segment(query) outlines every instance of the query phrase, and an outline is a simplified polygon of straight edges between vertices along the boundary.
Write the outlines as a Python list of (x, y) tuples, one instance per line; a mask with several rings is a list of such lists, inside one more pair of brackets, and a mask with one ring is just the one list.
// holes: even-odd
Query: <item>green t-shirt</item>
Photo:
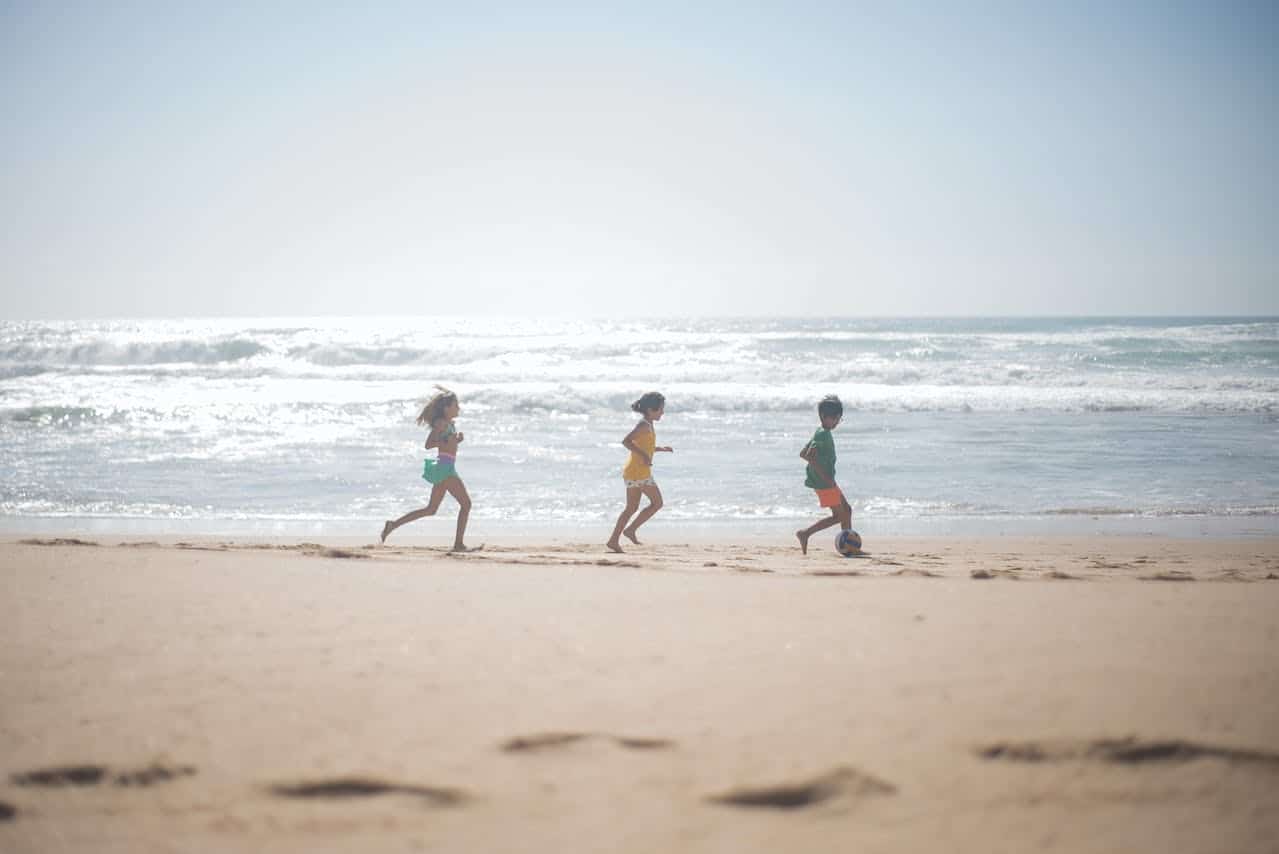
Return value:
[(835, 478), (836, 452), (832, 434), (828, 429), (822, 428), (817, 430), (809, 444), (816, 450), (815, 462), (821, 467), (816, 469), (811, 462), (807, 467), (805, 485), (810, 488), (817, 489), (831, 488), (835, 486), (822, 472), (823, 469), (831, 478)]

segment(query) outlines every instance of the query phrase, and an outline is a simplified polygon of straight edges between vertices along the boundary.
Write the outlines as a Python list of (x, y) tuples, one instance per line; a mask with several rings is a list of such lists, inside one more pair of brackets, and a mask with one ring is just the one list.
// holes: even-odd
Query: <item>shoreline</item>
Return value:
[[(1017, 552), (1046, 559), (1070, 559), (1070, 552), (1103, 549), (1111, 554), (1163, 553), (1203, 561), (1238, 559), (1250, 554), (1259, 564), (1269, 566), (1271, 554), (1275, 557), (1274, 567), (1279, 570), (1279, 536), (1174, 536), (1077, 533), (1047, 536), (1028, 534), (942, 536), (930, 535), (864, 538), (865, 555), (846, 558), (833, 549), (838, 527), (816, 533), (810, 541), (807, 559), (829, 558), (836, 563), (858, 563), (865, 558), (897, 559), (922, 549), (972, 560)], [(398, 532), (383, 545), (376, 536), (275, 534), (243, 536), (207, 532), (158, 534), (146, 537), (124, 533), (96, 533), (73, 529), (66, 531), (0, 531), (0, 552), (17, 547), (65, 547), (138, 548), (179, 551), (186, 547), (221, 547), (230, 551), (332, 549), (360, 550), (367, 559), (394, 558), (407, 554), (448, 555), (451, 537), (428, 534), (404, 535)], [(783, 561), (791, 569), (791, 558), (806, 558), (793, 534), (739, 531), (727, 541), (720, 531), (701, 529), (645, 534), (639, 546), (623, 539), (624, 555), (678, 561), (681, 548), (713, 555), (717, 549), (735, 553), (749, 547), (770, 559)], [(585, 555), (598, 551), (604, 557), (618, 555), (604, 547), (607, 534), (591, 528), (567, 528), (534, 536), (509, 532), (480, 538), (468, 532), (468, 546), (499, 554), (505, 552), (522, 553), (550, 549), (568, 550)]]
[[(1279, 515), (1180, 516), (1068, 515), (1013, 517), (929, 517), (898, 519), (854, 516), (853, 527), (869, 540), (913, 538), (1066, 537), (1213, 539), (1256, 539), (1279, 538)], [(193, 537), (315, 539), (357, 539), (367, 534), (377, 538), (383, 519), (302, 520), (246, 519), (171, 519), (69, 516), (63, 517), (0, 516), (0, 540), (32, 536), (77, 536), (169, 538)], [(670, 542), (686, 538), (746, 537), (756, 541), (779, 540), (821, 518), (816, 511), (812, 515), (783, 518), (679, 519), (662, 513), (645, 527), (652, 537)], [(467, 532), (489, 538), (514, 538), (532, 540), (542, 537), (588, 539), (598, 531), (606, 538), (616, 517), (591, 521), (510, 521), (473, 515)], [(416, 522), (395, 535), (423, 539), (451, 540), (456, 512), (447, 511), (434, 519)]]

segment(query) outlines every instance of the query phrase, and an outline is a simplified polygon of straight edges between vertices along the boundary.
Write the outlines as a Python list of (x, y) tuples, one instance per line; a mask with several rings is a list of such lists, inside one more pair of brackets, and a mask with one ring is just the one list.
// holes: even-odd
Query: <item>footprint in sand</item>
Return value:
[(839, 767), (810, 780), (757, 787), (743, 787), (707, 797), (710, 802), (734, 807), (794, 810), (814, 806), (836, 798), (858, 798), (896, 794), (897, 789), (893, 785), (848, 767)]
[(0, 822), (10, 821), (14, 820), (17, 814), (16, 808), (5, 802), (0, 802)]
[(565, 746), (587, 739), (591, 735), (584, 733), (544, 733), (528, 736), (517, 736), (502, 743), (501, 748), (504, 752), (529, 752)]
[(279, 797), (300, 799), (341, 800), (389, 795), (406, 795), (420, 798), (438, 806), (458, 806), (471, 798), (460, 789), (397, 783), (362, 777), (349, 777), (307, 782), (271, 785), (268, 791)]
[(112, 780), (114, 785), (126, 787), (145, 787), (174, 780), (180, 777), (193, 775), (197, 772), (194, 767), (188, 766), (170, 767), (158, 765), (154, 765), (145, 768), (118, 773)]
[(1015, 572), (1010, 570), (1002, 569), (989, 570), (983, 569), (975, 569), (970, 571), (970, 577), (974, 579), (983, 580), (995, 578), (1004, 578), (1010, 580), (1019, 580), (1019, 575)]
[(304, 542), (290, 545), (252, 544), (240, 546), (229, 543), (223, 543), (218, 550), (275, 551), (299, 553), (308, 557), (317, 557), (337, 559), (367, 559), (371, 556), (365, 552), (377, 547), (371, 546), (365, 546), (359, 551), (348, 549), (328, 547), (318, 543)]
[(86, 765), (75, 765), (36, 770), (12, 775), (11, 779), (14, 785), (36, 787), (57, 787), (98, 785), (105, 777), (108, 771), (104, 766)]
[(46, 546), (82, 546), (97, 547), (99, 543), (92, 541), (88, 541), (75, 538), (61, 538), (47, 539), (32, 538), (19, 540), (19, 544), (25, 545)]
[(458, 553), (448, 552), (443, 556), (457, 559), (482, 561), (487, 560), (499, 561), (505, 565), (556, 566), (570, 567), (583, 566), (601, 566), (639, 569), (643, 567), (639, 562), (607, 558), (589, 559), (574, 559), (549, 555), (531, 554), (524, 557), (495, 557), (487, 555), (478, 555), (471, 553)]
[(1178, 582), (1195, 581), (1196, 577), (1189, 572), (1176, 570), (1161, 572), (1149, 575), (1140, 576), (1139, 579), (1145, 581), (1165, 581)]
[(367, 559), (371, 556), (364, 553), (334, 548), (326, 548), (321, 550), (315, 551), (310, 550), (304, 551), (305, 555), (334, 559)]
[(1203, 758), (1216, 759), (1232, 763), (1247, 763), (1279, 769), (1279, 754), (1262, 751), (1205, 745), (1183, 740), (1145, 740), (1135, 737), (1119, 739), (1098, 739), (1094, 740), (999, 743), (979, 747), (976, 752), (981, 759), (1026, 762), (1096, 761), (1123, 764), (1168, 763), (1184, 762)]
[(1125, 562), (1116, 562), (1107, 560), (1100, 558), (1093, 558), (1089, 560), (1091, 568), (1098, 569), (1134, 569), (1135, 565)]
[(117, 772), (113, 775), (107, 766), (83, 764), (40, 769), (12, 775), (11, 780), (16, 785), (26, 787), (56, 788), (63, 787), (92, 786), (108, 781), (117, 786), (126, 787), (144, 787), (196, 774), (196, 768), (189, 766), (172, 767), (156, 764), (142, 768)]
[(666, 749), (674, 747), (675, 743), (666, 739), (654, 738), (620, 736), (603, 733), (559, 732), (550, 732), (514, 737), (502, 743), (501, 751), (511, 753), (526, 753), (562, 747), (592, 739), (608, 740), (623, 748), (633, 750), (645, 750)]

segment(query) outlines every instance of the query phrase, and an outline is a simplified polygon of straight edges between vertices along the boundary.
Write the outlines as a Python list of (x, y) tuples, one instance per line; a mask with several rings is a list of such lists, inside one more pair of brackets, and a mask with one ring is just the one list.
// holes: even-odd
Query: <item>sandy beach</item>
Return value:
[(897, 539), (869, 544), (870, 558), (839, 559), (822, 534), (807, 557), (787, 542), (658, 540), (616, 556), (581, 538), (490, 542), (482, 552), (457, 557), (409, 537), (387, 548), (351, 541), (304, 543), (10, 539), (0, 545), (0, 851), (916, 851), (1279, 852), (1279, 539)]

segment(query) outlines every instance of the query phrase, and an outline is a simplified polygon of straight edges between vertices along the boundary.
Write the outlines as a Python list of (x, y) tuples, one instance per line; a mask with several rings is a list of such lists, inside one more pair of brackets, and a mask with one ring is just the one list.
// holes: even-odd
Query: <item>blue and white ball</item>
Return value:
[(850, 529), (848, 530), (843, 530), (837, 535), (835, 543), (836, 550), (844, 557), (849, 557), (860, 553), (862, 542), (860, 535), (855, 531)]

